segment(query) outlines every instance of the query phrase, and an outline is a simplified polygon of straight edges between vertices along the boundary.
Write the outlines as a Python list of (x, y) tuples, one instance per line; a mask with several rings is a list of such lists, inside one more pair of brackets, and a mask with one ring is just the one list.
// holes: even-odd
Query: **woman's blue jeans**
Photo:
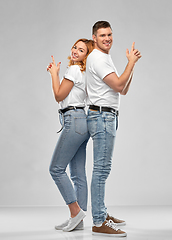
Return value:
[(87, 123), (88, 121), (88, 129), (93, 141), (93, 147), (94, 161), (92, 177), (91, 188), (91, 199), (92, 209), (93, 223), (98, 224), (102, 223), (106, 220), (107, 213), (104, 201), (105, 191), (105, 183), (108, 176), (111, 170), (113, 152), (116, 132), (118, 125), (118, 118), (115, 114), (108, 112), (104, 112), (94, 111), (88, 110)]
[[(81, 109), (74, 110), (70, 110), (61, 115), (60, 116), (61, 124), (64, 120), (64, 127), (61, 134), (59, 138), (53, 154), (52, 159), (50, 166), (50, 173), (58, 188), (63, 198), (67, 205), (77, 201), (80, 207), (85, 211), (87, 210), (87, 198), (88, 194), (87, 187), (87, 183), (85, 167), (86, 159), (86, 147), (89, 137), (87, 126), (87, 121), (85, 111)], [(66, 172), (67, 167), (69, 163), (70, 175), (71, 181)]]

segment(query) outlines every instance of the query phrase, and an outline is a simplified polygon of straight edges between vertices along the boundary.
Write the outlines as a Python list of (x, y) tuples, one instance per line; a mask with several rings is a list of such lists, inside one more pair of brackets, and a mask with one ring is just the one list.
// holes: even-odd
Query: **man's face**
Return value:
[(95, 43), (95, 48), (96, 48), (101, 51), (108, 54), (111, 48), (113, 41), (112, 31), (110, 27), (106, 28), (101, 28), (97, 30), (97, 33), (96, 35), (97, 36), (93, 35), (93, 39)]

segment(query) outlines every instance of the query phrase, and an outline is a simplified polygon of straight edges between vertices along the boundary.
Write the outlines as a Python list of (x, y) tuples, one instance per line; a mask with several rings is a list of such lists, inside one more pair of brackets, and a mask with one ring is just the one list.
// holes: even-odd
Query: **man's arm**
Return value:
[(105, 83), (111, 87), (115, 92), (118, 92), (124, 95), (128, 92), (131, 81), (133, 76), (133, 72), (135, 64), (141, 56), (140, 52), (136, 49), (134, 49), (134, 47), (135, 43), (133, 42), (130, 53), (128, 49), (126, 51), (126, 55), (128, 59), (128, 63), (122, 75), (119, 78), (115, 72), (111, 73), (108, 75), (103, 79)]
[(133, 67), (133, 69), (130, 76), (128, 81), (126, 85), (120, 94), (122, 95), (126, 95), (130, 87), (131, 82), (133, 77), (134, 69)]

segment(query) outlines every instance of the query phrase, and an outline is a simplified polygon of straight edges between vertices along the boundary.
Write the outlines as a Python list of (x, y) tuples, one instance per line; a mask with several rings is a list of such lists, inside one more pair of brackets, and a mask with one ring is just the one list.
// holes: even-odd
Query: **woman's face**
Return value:
[(80, 41), (76, 44), (75, 44), (71, 51), (71, 60), (75, 62), (78, 62), (83, 61), (87, 53), (87, 47), (85, 43), (81, 41)]

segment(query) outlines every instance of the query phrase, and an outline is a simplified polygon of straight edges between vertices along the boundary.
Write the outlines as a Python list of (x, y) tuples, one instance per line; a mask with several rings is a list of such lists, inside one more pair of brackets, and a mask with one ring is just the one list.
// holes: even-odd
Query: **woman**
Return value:
[[(89, 134), (87, 130), (87, 125), (85, 111), (84, 112), (86, 94), (85, 87), (85, 77), (86, 61), (87, 57), (92, 50), (94, 44), (92, 40), (83, 39), (79, 39), (73, 46), (71, 50), (71, 54), (69, 58), (69, 66), (61, 83), (59, 80), (60, 62), (56, 65), (52, 55), (52, 61), (47, 68), (51, 75), (54, 95), (56, 100), (60, 105), (61, 109), (59, 110), (61, 123), (63, 129), (55, 148), (50, 166), (50, 173), (56, 184), (61, 194), (69, 208), (71, 217), (64, 223), (55, 227), (57, 230), (61, 229), (64, 231), (70, 231), (74, 229), (83, 229), (83, 219), (85, 215), (84, 211), (87, 211), (87, 185), (85, 169), (86, 153), (86, 146), (89, 138)], [(74, 189), (69, 178), (66, 173), (66, 168), (69, 163), (70, 175), (74, 185)]]

